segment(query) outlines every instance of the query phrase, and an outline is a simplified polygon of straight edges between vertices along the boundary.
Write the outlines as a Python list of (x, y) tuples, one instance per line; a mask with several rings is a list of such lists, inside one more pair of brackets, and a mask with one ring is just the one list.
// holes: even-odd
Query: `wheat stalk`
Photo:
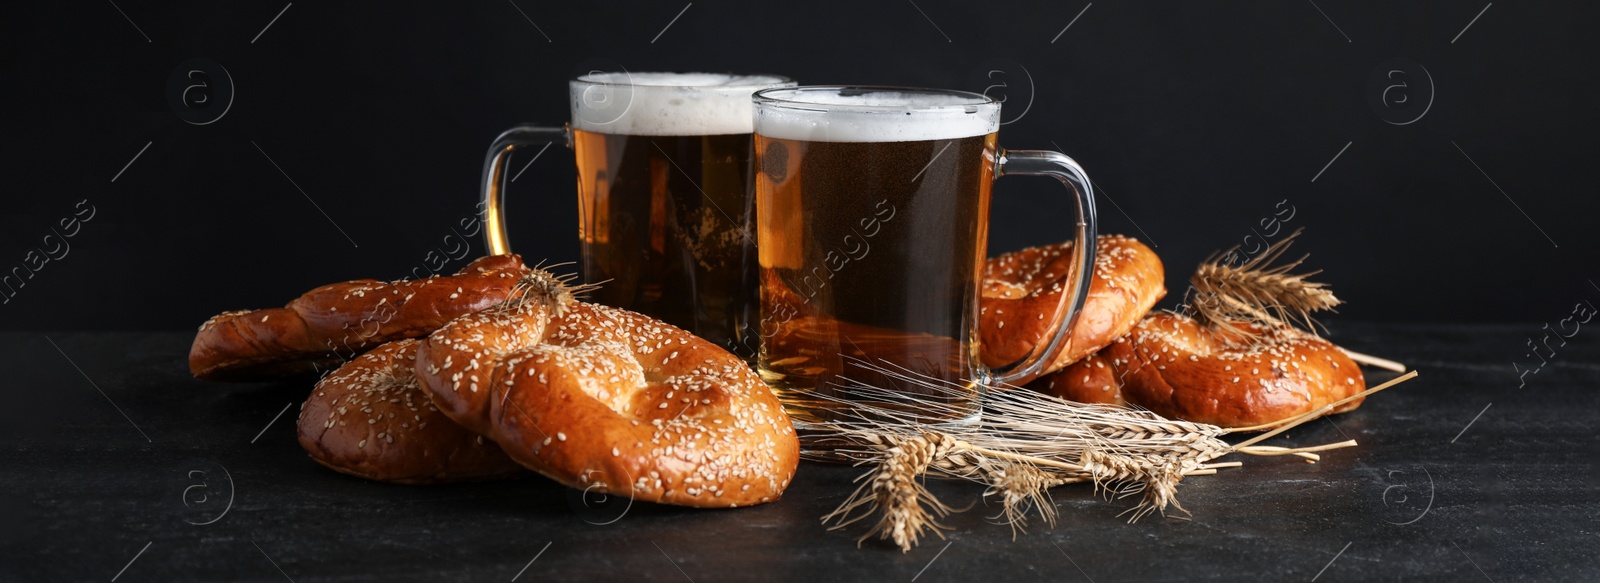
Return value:
[(606, 281), (596, 283), (574, 284), (578, 276), (576, 273), (557, 275), (550, 270), (572, 264), (568, 262), (546, 265), (541, 261), (519, 277), (505, 298), (484, 311), (492, 313), (512, 313), (521, 310), (529, 303), (550, 308), (554, 313), (559, 314), (575, 301), (586, 299), (588, 294), (599, 289)]
[[(1309, 277), (1319, 274), (1321, 270), (1298, 274), (1287, 273), (1303, 263), (1308, 255), (1282, 266), (1267, 267), (1279, 259), (1304, 229), (1300, 229), (1270, 246), (1261, 254), (1238, 266), (1229, 266), (1221, 259), (1232, 255), (1237, 246), (1221, 254), (1214, 254), (1201, 264), (1191, 278), (1191, 287), (1186, 298), (1187, 312), (1229, 342), (1257, 342), (1272, 328), (1298, 327), (1312, 334), (1317, 334), (1318, 322), (1311, 316), (1313, 312), (1332, 309), (1342, 303), (1324, 283), (1305, 281)], [(1402, 363), (1341, 348), (1356, 363), (1403, 373), (1408, 368)], [(1267, 329), (1251, 326), (1248, 322), (1262, 323)]]
[(881, 454), (874, 469), (858, 478), (862, 485), (838, 508), (823, 517), (824, 523), (831, 520), (837, 522), (830, 530), (840, 529), (876, 513), (881, 515), (869, 532), (858, 539), (858, 545), (875, 534), (892, 541), (905, 551), (915, 546), (923, 531), (928, 530), (943, 538), (942, 530), (949, 530), (937, 520), (950, 514), (953, 510), (939, 501), (926, 488), (920, 479), (934, 461), (948, 456), (957, 446), (957, 440), (935, 433), (904, 438), (892, 435), (867, 437)]
[(807, 424), (807, 448), (801, 453), (811, 459), (850, 459), (870, 469), (857, 479), (863, 483), (836, 509), (822, 518), (833, 529), (841, 529), (876, 514), (878, 519), (860, 541), (878, 536), (909, 552), (926, 530), (943, 537), (941, 520), (954, 510), (929, 493), (922, 480), (927, 475), (985, 484), (984, 496), (1000, 499), (1001, 514), (1016, 534), (1025, 531), (1028, 518), (1035, 511), (1053, 528), (1057, 516), (1049, 490), (1065, 484), (1089, 482), (1109, 499), (1140, 495), (1140, 501), (1123, 513), (1132, 522), (1170, 507), (1187, 514), (1176, 498), (1177, 487), (1185, 476), (1214, 474), (1218, 468), (1239, 466), (1238, 462), (1212, 463), (1217, 458), (1234, 453), (1261, 456), (1295, 455), (1314, 463), (1319, 457), (1315, 452), (1354, 446), (1354, 440), (1301, 448), (1256, 445), (1353, 399), (1362, 398), (1414, 377), (1415, 372), (1293, 419), (1249, 429), (1271, 431), (1236, 445), (1220, 439), (1234, 431), (1212, 425), (1167, 419), (1146, 410), (1076, 403), (1023, 390), (983, 391), (982, 416), (975, 422), (956, 424), (925, 421), (961, 411), (953, 391), (972, 391), (971, 386), (930, 381), (905, 368), (886, 362), (870, 363), (853, 359), (854, 365), (892, 379), (917, 381), (917, 392), (896, 391), (845, 379), (837, 387), (840, 391), (810, 395), (816, 402), (833, 404), (834, 418)]
[(983, 495), (999, 497), (1002, 504), (1001, 513), (994, 518), (1004, 517), (1006, 523), (1011, 526), (1014, 541), (1019, 533), (1026, 533), (1027, 516), (1036, 509), (1048, 526), (1053, 528), (1056, 522), (1057, 513), (1048, 489), (1055, 486), (1082, 480), (1076, 476), (1043, 469), (1024, 461), (1008, 461), (1000, 464), (985, 464), (987, 474), (982, 481), (990, 485)]
[(1319, 274), (1320, 270), (1297, 274), (1289, 273), (1301, 265), (1308, 256), (1280, 265), (1274, 266), (1301, 233), (1302, 229), (1272, 244), (1260, 254), (1237, 266), (1226, 265), (1221, 258), (1231, 254), (1237, 247), (1221, 254), (1215, 254), (1200, 264), (1191, 279), (1191, 289), (1188, 304), (1192, 313), (1200, 322), (1230, 338), (1256, 338), (1257, 331), (1239, 322), (1257, 322), (1271, 326), (1294, 325), (1315, 334), (1318, 322), (1310, 315), (1315, 311), (1331, 310), (1341, 303), (1324, 283), (1307, 281), (1309, 277)]

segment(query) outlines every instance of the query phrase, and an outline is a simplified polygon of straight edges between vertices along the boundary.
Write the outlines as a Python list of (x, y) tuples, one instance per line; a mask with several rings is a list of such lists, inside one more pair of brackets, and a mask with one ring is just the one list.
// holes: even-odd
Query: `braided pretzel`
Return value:
[(504, 300), (519, 277), (529, 271), (517, 255), (501, 255), (478, 258), (453, 276), (390, 282), (365, 279), (321, 286), (306, 293), (282, 308), (225, 312), (202, 323), (188, 355), (191, 372), (200, 379), (225, 381), (250, 381), (327, 370), (363, 352), (391, 340), (424, 336), (457, 316), (482, 309)]
[(299, 442), (314, 461), (336, 471), (372, 480), (411, 484), (442, 483), (489, 479), (517, 474), (524, 471), (494, 443), (455, 424), (430, 402), (428, 394), (421, 390), (414, 373), (417, 339), (405, 339), (384, 344), (348, 363), (320, 381), (301, 408), (298, 424)]
[(564, 286), (536, 270), (525, 296), (502, 307), (461, 317), (432, 334), (419, 349), (416, 375), (443, 412), (462, 425), (496, 441), (520, 463), (570, 487), (612, 493), (652, 502), (701, 507), (736, 507), (777, 500), (790, 481), (798, 461), (798, 439), (779, 401), (741, 359), (712, 344), (665, 323), (631, 312), (573, 300)]
[[(1234, 324), (1252, 328), (1257, 340), (1233, 342), (1181, 314), (1159, 312), (1144, 319), (1129, 333), (1092, 357), (1032, 383), (1029, 387), (1079, 402), (1125, 402), (1148, 408), (1160, 415), (1228, 427), (1256, 426), (1297, 416), (1361, 392), (1367, 387), (1357, 364), (1335, 345), (1319, 337), (1286, 326), (1270, 327), (1252, 323)], [(1362, 401), (1354, 400), (1331, 411), (1340, 414), (1358, 408)]]
[[(988, 367), (998, 367), (1020, 360), (1052, 332), (1048, 317), (1056, 309), (1072, 270), (1072, 241), (1009, 253), (986, 261), (981, 293), (979, 328), (982, 360)], [(1042, 372), (1057, 371), (1107, 345), (1127, 332), (1165, 295), (1163, 265), (1153, 251), (1135, 239), (1117, 235), (1103, 235), (1098, 238), (1093, 277), (1079, 318), (1058, 352)]]

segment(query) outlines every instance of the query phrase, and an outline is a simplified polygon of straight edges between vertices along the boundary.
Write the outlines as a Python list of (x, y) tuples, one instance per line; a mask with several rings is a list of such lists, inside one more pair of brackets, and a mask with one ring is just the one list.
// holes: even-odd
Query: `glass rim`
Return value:
[[(734, 90), (767, 89), (793, 87), (798, 85), (793, 78), (783, 75), (763, 73), (659, 71), (624, 71), (592, 71), (586, 74), (572, 77), (568, 83), (596, 86), (615, 87), (643, 87), (667, 89), (700, 90)], [(712, 75), (734, 78), (761, 78), (765, 81), (744, 83), (703, 85), (675, 83), (641, 83), (630, 80), (635, 75), (669, 75), (673, 76)], [(598, 75), (621, 75), (627, 77), (628, 81), (600, 80), (589, 78)]]
[[(1001, 106), (999, 102), (983, 94), (959, 90), (881, 85), (800, 85), (784, 87), (773, 87), (755, 92), (751, 98), (757, 107), (779, 107), (787, 109), (820, 112), (844, 112), (878, 114), (897, 113), (901, 114), (922, 113), (972, 113), (974, 108), (980, 109)], [(817, 101), (798, 98), (810, 93), (824, 93), (839, 94), (852, 92), (861, 94), (874, 93), (893, 93), (935, 95), (965, 99), (952, 103), (922, 104), (907, 103), (899, 104), (864, 104)]]

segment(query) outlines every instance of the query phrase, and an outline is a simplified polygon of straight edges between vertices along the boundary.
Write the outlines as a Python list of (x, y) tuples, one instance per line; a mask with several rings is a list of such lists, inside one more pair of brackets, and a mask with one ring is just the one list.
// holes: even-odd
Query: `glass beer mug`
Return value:
[[(1095, 210), (1089, 178), (1073, 160), (1058, 152), (1003, 150), (997, 143), (1001, 104), (985, 96), (959, 91), (874, 87), (806, 86), (763, 90), (755, 94), (756, 221), (759, 262), (761, 347), (757, 372), (774, 388), (797, 424), (839, 418), (844, 409), (867, 402), (902, 419), (939, 423), (964, 423), (978, 419), (982, 390), (1035, 374), (1057, 350), (1085, 301), (1095, 249)], [(1002, 175), (1039, 175), (1059, 178), (1076, 196), (1074, 278), (1052, 317), (1053, 334), (1023, 360), (997, 371), (984, 368), (978, 353), (979, 293), (986, 253), (992, 180)]]
[(759, 343), (753, 324), (756, 301), (754, 236), (751, 232), (751, 93), (761, 89), (794, 85), (794, 81), (782, 76), (691, 73), (590, 73), (569, 81), (572, 121), (565, 127), (518, 126), (501, 134), (492, 144), (486, 157), (482, 191), (486, 246), (491, 254), (511, 252), (505, 229), (506, 204), (503, 195), (508, 154), (520, 147), (542, 148), (551, 143), (568, 144), (576, 154), (582, 278), (589, 283), (603, 283), (588, 299), (654, 316), (752, 360)]

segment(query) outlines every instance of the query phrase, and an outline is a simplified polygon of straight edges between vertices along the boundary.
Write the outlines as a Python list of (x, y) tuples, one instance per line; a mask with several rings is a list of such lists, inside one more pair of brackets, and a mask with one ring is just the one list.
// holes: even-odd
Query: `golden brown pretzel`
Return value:
[[(984, 365), (997, 368), (1022, 359), (1051, 332), (1049, 318), (1054, 312), (1071, 274), (1073, 241), (1008, 253), (986, 261), (980, 301), (980, 335)], [(1044, 373), (1056, 371), (1103, 347), (1127, 332), (1165, 295), (1164, 274), (1160, 259), (1147, 247), (1135, 239), (1118, 235), (1101, 235), (1097, 240), (1097, 249), (1089, 292), (1079, 317), (1062, 347), (1043, 369)]]
[[(1082, 367), (1070, 367), (1029, 386), (1072, 400), (1091, 401), (1096, 393), (1119, 393), (1128, 403), (1143, 406), (1163, 416), (1230, 427), (1253, 426), (1291, 418), (1363, 391), (1366, 387), (1360, 368), (1338, 347), (1319, 337), (1288, 327), (1268, 327), (1251, 323), (1240, 323), (1259, 335), (1254, 343), (1243, 340), (1232, 342), (1180, 314), (1158, 312), (1141, 321), (1128, 335), (1107, 347), (1096, 356), (1115, 372), (1112, 389), (1102, 390), (1108, 378), (1084, 374)], [(1357, 399), (1332, 410), (1334, 414), (1356, 409), (1363, 400)]]
[(618, 494), (645, 501), (700, 507), (744, 506), (777, 500), (791, 479), (798, 461), (798, 441), (779, 401), (741, 360), (721, 348), (665, 323), (631, 312), (572, 300), (555, 284), (530, 288), (528, 299), (457, 319), (431, 335), (418, 351), (417, 374), (443, 412), (462, 424), (492, 438), (520, 463), (570, 487)]
[(482, 309), (505, 299), (518, 278), (529, 271), (517, 255), (486, 256), (470, 263), (454, 276), (388, 282), (366, 279), (321, 286), (301, 296), (282, 308), (225, 312), (202, 323), (188, 355), (191, 372), (200, 379), (224, 381), (250, 381), (327, 370), (352, 357), (391, 340), (424, 336), (457, 316)]
[(333, 470), (367, 479), (397, 483), (420, 484), (482, 480), (518, 474), (525, 471), (492, 442), (456, 424), (438, 410), (418, 384), (413, 370), (418, 340), (406, 339), (384, 344), (346, 364), (321, 380), (302, 407), (298, 422), (299, 442), (313, 460)]

